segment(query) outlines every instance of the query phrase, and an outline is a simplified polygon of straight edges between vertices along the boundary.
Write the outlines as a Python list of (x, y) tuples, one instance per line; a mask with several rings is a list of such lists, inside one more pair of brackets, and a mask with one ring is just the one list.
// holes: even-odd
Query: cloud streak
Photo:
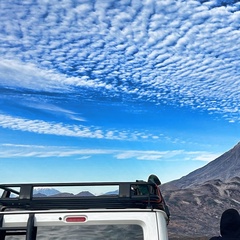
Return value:
[(34, 120), (23, 118), (13, 117), (8, 115), (4, 115), (0, 114), (0, 127), (9, 129), (14, 130), (39, 134), (46, 134), (58, 136), (70, 137), (100, 139), (115, 140), (136, 141), (153, 140), (153, 141), (162, 139), (166, 139), (171, 140), (162, 134), (158, 136), (155, 134), (144, 132), (125, 130), (118, 130), (116, 129), (106, 130), (96, 126), (89, 126), (72, 124), (72, 125), (68, 124), (51, 122), (47, 122), (42, 120)]
[(73, 147), (62, 146), (60, 147), (54, 146), (32, 145), (1, 144), (0, 147), (1, 153), (0, 158), (23, 158), (21, 157), (30, 158), (45, 158), (56, 157), (60, 158), (69, 157), (84, 161), (92, 158), (96, 156), (101, 158), (103, 154), (104, 155), (109, 155), (112, 159), (123, 160), (130, 160), (153, 161), (178, 161), (179, 157), (185, 161), (202, 161), (209, 162), (217, 158), (221, 153), (214, 153), (203, 151), (194, 151), (196, 152), (181, 150), (158, 151), (154, 150), (131, 150), (109, 149), (81, 149)]

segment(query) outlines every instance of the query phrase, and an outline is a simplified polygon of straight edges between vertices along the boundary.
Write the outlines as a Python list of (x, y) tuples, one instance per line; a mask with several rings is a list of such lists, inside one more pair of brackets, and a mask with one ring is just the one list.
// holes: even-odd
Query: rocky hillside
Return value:
[(212, 161), (203, 167), (198, 169), (183, 177), (163, 185), (162, 188), (170, 190), (170, 189), (174, 190), (175, 189), (185, 188), (200, 184), (205, 182), (209, 180), (219, 179), (223, 181), (226, 181), (236, 176), (236, 177), (240, 177), (240, 144), (239, 142), (236, 146), (213, 161)]
[(203, 184), (190, 188), (175, 190), (164, 191), (163, 193), (171, 211), (171, 220), (169, 226), (170, 237), (182, 235), (182, 236), (203, 237), (203, 236), (210, 237), (219, 233), (219, 223), (222, 212), (228, 208), (235, 208), (240, 210), (240, 177), (234, 177), (234, 178), (225, 182), (218, 180), (212, 180), (208, 181)]
[(229, 208), (235, 208), (240, 211), (240, 142), (236, 146), (208, 164), (201, 168), (196, 170), (185, 176), (177, 180), (162, 185), (161, 189), (171, 212), (171, 219), (169, 227), (169, 231), (170, 239), (185, 239), (188, 237), (209, 239), (209, 237), (219, 234), (219, 224), (221, 215), (223, 211)]

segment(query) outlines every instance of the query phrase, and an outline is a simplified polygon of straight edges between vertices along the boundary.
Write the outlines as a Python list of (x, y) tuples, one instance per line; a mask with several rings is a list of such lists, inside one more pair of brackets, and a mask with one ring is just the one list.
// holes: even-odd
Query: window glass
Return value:
[(84, 240), (143, 240), (143, 231), (141, 227), (137, 225), (88, 225), (90, 226), (84, 225), (79, 225), (77, 226), (67, 226), (61, 227), (63, 226), (47, 227), (38, 227), (37, 240), (75, 240), (79, 239)]
[(24, 235), (20, 235), (16, 236), (7, 236), (6, 235), (5, 240), (25, 240), (26, 238), (26, 236)]

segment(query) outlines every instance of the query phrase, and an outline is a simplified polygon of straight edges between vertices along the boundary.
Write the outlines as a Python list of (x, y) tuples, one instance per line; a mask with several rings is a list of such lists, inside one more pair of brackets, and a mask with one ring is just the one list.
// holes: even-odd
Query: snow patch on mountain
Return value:
[(58, 190), (54, 188), (42, 187), (36, 187), (35, 189), (34, 187), (33, 194), (34, 195), (41, 194), (45, 194), (43, 195), (49, 196), (53, 195), (58, 194), (61, 192), (59, 191)]

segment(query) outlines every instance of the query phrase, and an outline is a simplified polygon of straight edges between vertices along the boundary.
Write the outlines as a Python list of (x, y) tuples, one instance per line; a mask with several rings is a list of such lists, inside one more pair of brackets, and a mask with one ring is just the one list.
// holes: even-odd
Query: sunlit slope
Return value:
[(234, 177), (240, 177), (240, 143), (236, 145), (230, 150), (226, 152), (222, 155), (209, 163), (203, 167), (196, 170), (181, 178), (177, 180), (172, 181), (163, 185), (163, 189), (169, 189), (167, 190), (174, 189), (185, 188), (189, 187), (206, 182), (206, 181), (219, 179), (223, 181), (226, 181), (233, 178)]

